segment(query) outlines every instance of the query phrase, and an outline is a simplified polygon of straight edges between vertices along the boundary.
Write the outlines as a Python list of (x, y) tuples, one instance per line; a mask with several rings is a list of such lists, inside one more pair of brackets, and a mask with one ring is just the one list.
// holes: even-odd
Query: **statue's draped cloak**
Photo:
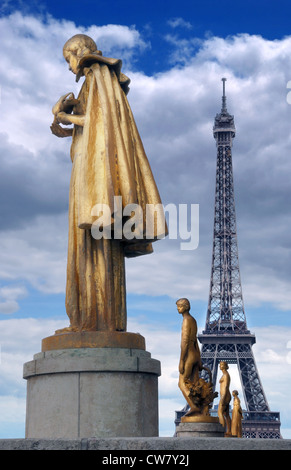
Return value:
[(79, 102), (74, 109), (74, 114), (85, 115), (84, 128), (75, 124), (72, 138), (71, 155), (73, 163), (70, 187), (69, 216), (69, 234), (67, 276), (66, 305), (72, 328), (78, 330), (126, 330), (126, 304), (124, 256), (136, 256), (152, 252), (151, 242), (165, 234), (165, 224), (163, 212), (158, 211), (152, 240), (144, 238), (136, 240), (96, 239), (92, 237), (91, 228), (96, 216), (92, 210), (96, 204), (107, 204), (114, 216), (114, 196), (121, 196), (123, 208), (129, 204), (138, 204), (142, 209), (144, 218), (141, 231), (145, 232), (146, 204), (161, 205), (161, 201), (126, 95), (127, 82), (123, 83), (124, 75), (120, 73), (120, 61), (113, 60), (113, 66), (94, 60), (83, 70), (86, 77), (78, 97)]

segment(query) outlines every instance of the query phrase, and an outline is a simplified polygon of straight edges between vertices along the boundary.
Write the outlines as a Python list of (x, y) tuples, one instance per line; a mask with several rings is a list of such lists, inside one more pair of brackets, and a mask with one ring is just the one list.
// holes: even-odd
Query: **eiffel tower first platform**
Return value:
[[(222, 108), (220, 113), (216, 115), (213, 132), (217, 147), (217, 159), (214, 224), (213, 249), (209, 301), (205, 329), (198, 337), (202, 345), (201, 352), (202, 363), (212, 371), (213, 384), (216, 385), (219, 361), (225, 361), (229, 364), (236, 364), (240, 375), (246, 409), (243, 413), (243, 438), (281, 438), (280, 429), (280, 412), (271, 412), (260, 379), (253, 354), (252, 347), (256, 340), (255, 335), (248, 330), (244, 308), (239, 265), (232, 163), (232, 142), (235, 135), (234, 117), (228, 113), (226, 106), (225, 83), (226, 79), (222, 77), (223, 85)], [(188, 408), (188, 404), (183, 410), (176, 412), (176, 426)]]

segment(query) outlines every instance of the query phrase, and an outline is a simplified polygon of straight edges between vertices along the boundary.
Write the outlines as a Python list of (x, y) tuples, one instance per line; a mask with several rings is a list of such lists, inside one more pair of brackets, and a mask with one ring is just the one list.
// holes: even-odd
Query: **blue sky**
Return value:
[[(233, 148), (234, 178), (241, 276), (248, 326), (258, 339), (254, 351), (262, 383), (272, 411), (281, 411), (283, 437), (291, 437), (291, 403), (289, 398), (291, 358), (290, 233), (290, 183), (291, 107), (287, 102), (287, 83), (291, 78), (291, 41), (289, 20), (291, 7), (287, 1), (220, 2), (103, 1), (63, 2), (3, 1), (0, 11), (0, 35), (2, 47), (0, 65), (1, 111), (0, 168), (0, 337), (1, 351), (0, 374), (0, 437), (23, 437), (25, 416), (25, 382), (22, 378), (22, 365), (40, 350), (41, 339), (68, 324), (64, 303), (67, 238), (68, 189), (70, 177), (69, 142), (60, 141), (50, 134), (51, 108), (62, 93), (79, 90), (62, 56), (62, 45), (72, 35), (80, 31), (91, 35), (105, 55), (123, 59), (123, 70), (131, 79), (129, 98), (164, 204), (200, 204), (199, 245), (196, 250), (181, 250), (180, 239), (158, 241), (153, 255), (127, 261), (128, 331), (138, 331), (145, 336), (147, 348), (162, 364), (162, 375), (160, 379), (160, 435), (173, 435), (175, 411), (185, 405), (177, 384), (181, 319), (176, 312), (175, 302), (178, 297), (189, 297), (200, 330), (204, 329), (211, 267), (216, 151), (212, 131), (214, 118), (221, 105), (221, 77), (226, 76), (227, 104), (229, 112), (234, 115), (237, 132)], [(232, 369), (233, 388), (239, 389), (237, 371)]]

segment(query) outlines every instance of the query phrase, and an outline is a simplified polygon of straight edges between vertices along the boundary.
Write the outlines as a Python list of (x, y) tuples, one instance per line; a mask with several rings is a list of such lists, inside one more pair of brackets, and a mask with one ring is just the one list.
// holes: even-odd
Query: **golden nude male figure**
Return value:
[(190, 382), (195, 385), (199, 380), (199, 372), (202, 368), (200, 352), (197, 339), (197, 324), (195, 319), (191, 315), (189, 311), (190, 309), (190, 304), (188, 299), (182, 298), (176, 302), (178, 312), (183, 316), (181, 339), (181, 349), (179, 365), (179, 387), (181, 390), (185, 399), (191, 407), (192, 404), (189, 403), (189, 391), (186, 386), (186, 382)]

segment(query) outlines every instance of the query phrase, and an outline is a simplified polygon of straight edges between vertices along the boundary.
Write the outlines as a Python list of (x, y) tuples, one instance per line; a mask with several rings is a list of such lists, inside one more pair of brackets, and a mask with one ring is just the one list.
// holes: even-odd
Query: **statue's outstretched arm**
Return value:
[(85, 119), (85, 115), (68, 114), (64, 112), (59, 112), (56, 116), (57, 121), (60, 123), (65, 124), (63, 125), (75, 124), (83, 127), (84, 125)]
[(52, 133), (58, 137), (67, 137), (72, 136), (73, 131), (72, 127), (67, 129), (60, 126), (60, 122), (65, 125), (76, 124), (82, 126), (84, 125), (84, 116), (78, 115), (72, 115), (73, 108), (79, 101), (75, 99), (74, 94), (71, 92), (62, 96), (53, 107), (52, 111), (54, 115), (54, 120), (50, 128), (51, 128)]

